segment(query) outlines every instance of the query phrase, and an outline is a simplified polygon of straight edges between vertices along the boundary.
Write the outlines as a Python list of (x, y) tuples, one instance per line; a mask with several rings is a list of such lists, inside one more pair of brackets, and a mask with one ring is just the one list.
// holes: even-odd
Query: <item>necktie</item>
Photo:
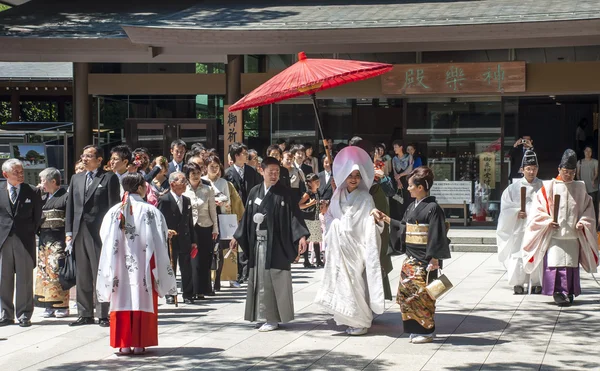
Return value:
[(178, 173), (180, 170), (180, 165), (177, 163), (175, 163), (175, 169)]
[(93, 180), (93, 173), (88, 171), (87, 173), (86, 180), (85, 191), (85, 193), (86, 195), (90, 187)]
[(11, 187), (10, 195), (11, 201), (14, 205), (16, 203), (17, 197), (17, 191), (16, 187)]
[(243, 182), (244, 178), (244, 168), (239, 168), (238, 171), (240, 176)]
[(177, 205), (180, 212), (181, 214), (182, 212), (182, 202), (181, 197), (177, 197), (176, 200)]

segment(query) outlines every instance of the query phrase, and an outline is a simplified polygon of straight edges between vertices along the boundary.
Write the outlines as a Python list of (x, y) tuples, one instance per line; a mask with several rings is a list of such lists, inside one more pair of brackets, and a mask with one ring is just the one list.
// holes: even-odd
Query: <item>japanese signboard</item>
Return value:
[(496, 181), (496, 157), (494, 152), (485, 152), (479, 154), (479, 181), (481, 184), (485, 184), (491, 189), (495, 189)]
[(230, 145), (236, 142), (243, 142), (243, 111), (239, 110), (240, 111), (229, 112), (229, 105), (224, 105), (224, 153), (223, 162), (226, 167), (227, 165), (227, 154), (228, 154)]
[(382, 90), (384, 94), (399, 95), (449, 94), (507, 93), (526, 92), (526, 62), (487, 62), (485, 63), (464, 63), (396, 65), (389, 73), (382, 75)]
[(435, 181), (430, 191), (430, 196), (435, 196), (438, 204), (462, 204), (464, 201), (468, 204), (472, 203), (472, 183), (469, 181)]

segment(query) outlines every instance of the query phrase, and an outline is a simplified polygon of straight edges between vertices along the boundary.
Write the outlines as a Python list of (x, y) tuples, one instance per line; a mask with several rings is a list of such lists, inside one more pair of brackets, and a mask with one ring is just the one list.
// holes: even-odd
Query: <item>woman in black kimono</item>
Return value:
[(434, 315), (435, 311), (435, 302), (424, 289), (429, 283), (437, 278), (442, 259), (450, 259), (449, 240), (446, 235), (447, 230), (444, 212), (436, 202), (435, 197), (428, 195), (434, 180), (434, 175), (431, 169), (423, 166), (413, 170), (409, 176), (408, 185), (408, 190), (415, 201), (408, 206), (402, 221), (392, 219), (380, 212), (375, 213), (375, 217), (390, 224), (390, 238), (395, 250), (406, 254), (406, 258), (402, 266), (401, 277), (397, 295), (397, 301), (400, 305), (403, 321), (404, 331), (410, 333), (410, 342), (415, 343), (427, 343), (433, 341), (435, 329)]
[(66, 202), (68, 193), (65, 189), (60, 188), (61, 180), (60, 172), (54, 168), (47, 168), (40, 173), (41, 186), (46, 195), (43, 209), (42, 223), (39, 236), (39, 248), (34, 299), (37, 307), (46, 308), (43, 317), (56, 317), (60, 318), (69, 316), (69, 291), (63, 291), (59, 281), (59, 260), (64, 257), (65, 249), (65, 218)]

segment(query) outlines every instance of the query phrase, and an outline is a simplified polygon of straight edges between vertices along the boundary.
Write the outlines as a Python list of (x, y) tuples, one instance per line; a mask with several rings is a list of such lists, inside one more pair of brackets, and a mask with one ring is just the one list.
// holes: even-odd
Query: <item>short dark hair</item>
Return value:
[(140, 147), (133, 150), (133, 154), (135, 155), (138, 154), (143, 153), (149, 156), (150, 156), (149, 150), (147, 148), (143, 147)]
[(140, 186), (145, 185), (146, 182), (141, 174), (136, 172), (137, 173), (126, 173), (123, 177), (121, 183), (124, 191), (131, 193), (136, 193)]
[(358, 142), (362, 141), (362, 138), (358, 136), (355, 136), (351, 138), (348, 143), (349, 146), (356, 146)]
[(430, 167), (425, 166), (421, 166), (413, 170), (408, 177), (409, 181), (411, 178), (413, 183), (416, 187), (421, 186), (427, 191), (430, 190), (434, 182), (434, 174)]
[(132, 157), (133, 155), (131, 149), (128, 145), (117, 145), (111, 149), (111, 155), (116, 153), (122, 161), (128, 160), (128, 164), (132, 164)]
[(306, 176), (306, 182), (308, 183), (319, 180), (319, 178), (317, 174), (311, 173)]
[(277, 140), (276, 143), (276, 144), (280, 145), (278, 144), (286, 144), (286, 140), (281, 138)]
[(296, 156), (294, 155), (298, 152), (306, 152), (305, 148), (304, 146), (300, 144), (296, 144), (291, 148), (291, 152), (292, 156)]
[(236, 142), (235, 142), (230, 145), (229, 152), (229, 154), (231, 158), (231, 160), (235, 162), (236, 156), (238, 156), (245, 150), (247, 151), (248, 149), (246, 145), (242, 143)]
[(95, 149), (96, 157), (97, 158), (102, 157), (100, 158), (104, 158), (104, 152), (101, 147), (100, 147), (96, 145), (88, 145), (84, 147), (83, 150), (84, 151), (91, 148)]
[(191, 145), (191, 150), (200, 150), (198, 151), (206, 150), (205, 146), (201, 143), (195, 143)]
[(267, 148), (266, 155), (268, 157), (272, 151), (278, 151), (281, 157), (283, 154), (283, 152), (279, 146), (275, 144), (274, 144), (272, 145), (271, 145)]
[(395, 145), (399, 146), (404, 148), (404, 144), (402, 140), (394, 140), (392, 143), (392, 148)]
[(190, 162), (183, 166), (183, 172), (185, 173), (186, 179), (188, 179), (189, 181), (190, 174), (195, 171), (199, 171), (202, 175), (204, 175), (204, 171), (203, 167), (194, 162)]
[(305, 150), (312, 149), (313, 149), (313, 145), (310, 143), (304, 143)]
[(176, 139), (172, 141), (170, 147), (171, 150), (175, 148), (176, 147), (182, 146), (187, 149), (187, 145), (186, 144), (183, 140), (180, 139)]
[(280, 165), (279, 161), (276, 158), (272, 157), (268, 156), (270, 157), (267, 157), (262, 161), (261, 166), (263, 170), (267, 168), (270, 165), (275, 165), (279, 167)]
[(218, 164), (220, 168), (221, 174), (222, 175), (224, 174), (224, 170), (222, 164), (222, 163), (218, 155), (210, 155), (206, 157), (204, 161), (205, 166), (208, 168), (209, 165), (214, 162), (214, 163)]

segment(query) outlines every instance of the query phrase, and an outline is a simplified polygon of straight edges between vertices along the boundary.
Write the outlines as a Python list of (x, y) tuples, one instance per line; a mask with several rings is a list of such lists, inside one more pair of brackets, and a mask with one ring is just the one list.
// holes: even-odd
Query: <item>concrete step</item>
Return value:
[(449, 236), (451, 243), (456, 244), (485, 244), (494, 245), (496, 244), (496, 240), (495, 236), (483, 237), (478, 236), (474, 237), (468, 236)]
[(472, 243), (454, 243), (454, 239), (450, 245), (451, 251), (456, 252), (470, 252), (493, 253), (497, 253), (497, 248), (496, 244)]

